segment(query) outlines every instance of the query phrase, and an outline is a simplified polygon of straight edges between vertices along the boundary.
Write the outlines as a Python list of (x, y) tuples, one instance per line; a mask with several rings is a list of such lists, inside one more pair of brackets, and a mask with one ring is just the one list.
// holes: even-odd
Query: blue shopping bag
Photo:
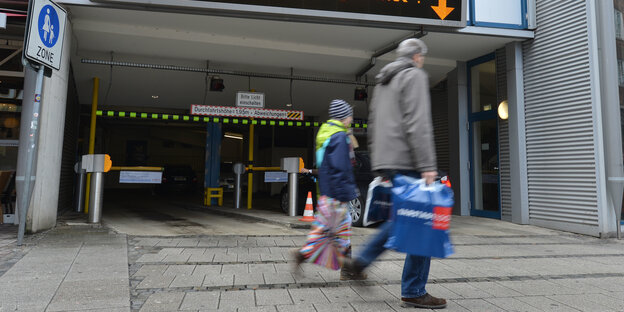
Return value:
[(394, 223), (391, 236), (384, 246), (387, 248), (413, 255), (428, 256), (442, 258), (446, 258), (454, 253), (449, 234), (450, 221), (454, 198), (452, 189), (437, 182), (427, 186), (423, 180), (401, 175), (397, 175), (393, 178), (392, 199), (394, 205), (392, 213)]
[(372, 223), (384, 221), (390, 218), (392, 207), (392, 183), (388, 180), (384, 180), (380, 177), (376, 177), (369, 185), (367, 196), (364, 220), (365, 225)]

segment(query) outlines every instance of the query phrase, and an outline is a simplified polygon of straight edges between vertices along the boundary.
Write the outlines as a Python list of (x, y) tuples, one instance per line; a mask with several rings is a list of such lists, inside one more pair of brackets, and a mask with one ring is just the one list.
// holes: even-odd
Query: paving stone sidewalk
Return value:
[[(132, 311), (323, 311), (406, 311), (400, 305), (400, 282), (404, 255), (394, 252), (387, 252), (368, 270), (369, 280), (364, 283), (339, 281), (339, 273), (305, 263), (299, 272), (294, 272), (290, 251), (305, 242), (305, 235), (276, 237), (266, 236), (210, 236), (175, 238), (167, 237), (129, 237)], [(448, 311), (624, 311), (624, 243), (616, 240), (602, 240), (589, 237), (531, 227), (498, 222), (493, 230), (476, 229), (467, 218), (463, 228), (457, 224), (453, 237), (457, 254), (447, 259), (437, 259), (432, 261), (428, 291), (434, 295), (448, 299)], [(357, 235), (353, 237), (356, 252), (366, 240), (365, 236)]]
[(126, 236), (110, 232), (106, 229), (83, 226), (66, 227), (62, 226), (40, 235), (40, 239), (31, 243), (30, 250), (16, 263), (0, 276), (0, 311), (130, 311), (127, 248)]
[[(82, 226), (60, 226), (28, 244), (22, 258), (5, 272), (0, 272), (0, 311), (271, 311), (275, 312), (292, 311), (407, 311), (400, 304), (400, 282), (404, 255), (388, 251), (368, 269), (369, 279), (364, 283), (340, 281), (338, 272), (307, 264), (294, 273), (291, 251), (305, 242), (305, 229), (298, 235), (211, 235), (166, 237), (121, 235), (104, 228)], [(491, 220), (459, 217), (454, 219), (452, 238), (457, 253), (449, 259), (433, 259), (427, 289), (431, 294), (448, 299), (448, 311), (624, 311), (624, 242), (613, 239), (602, 239)], [(355, 230), (353, 240), (355, 254), (366, 241), (365, 231)]]
[(18, 227), (17, 225), (4, 223), (6, 224), (0, 224), (0, 276), (1, 276), (23, 257), (31, 248), (32, 244), (38, 237), (26, 237), (22, 246), (16, 246)]

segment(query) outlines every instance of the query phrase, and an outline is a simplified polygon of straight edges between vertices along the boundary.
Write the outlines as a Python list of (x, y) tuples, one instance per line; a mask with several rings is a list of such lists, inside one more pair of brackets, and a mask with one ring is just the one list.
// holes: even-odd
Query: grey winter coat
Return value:
[(384, 170), (414, 170), (420, 172), (437, 170), (431, 111), (428, 77), (425, 71), (416, 67), (415, 63), (410, 58), (400, 58), (384, 67), (377, 76), (377, 80), (369, 110), (369, 129), (368, 133), (369, 149), (371, 153), (371, 165), (373, 171)]

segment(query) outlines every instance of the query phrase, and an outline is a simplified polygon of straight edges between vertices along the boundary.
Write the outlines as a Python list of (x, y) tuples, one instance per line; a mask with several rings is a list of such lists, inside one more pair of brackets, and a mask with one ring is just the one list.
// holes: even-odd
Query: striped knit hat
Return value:
[(334, 99), (331, 103), (329, 109), (329, 118), (331, 119), (342, 120), (348, 117), (353, 115), (353, 111), (351, 107), (346, 101), (339, 99)]

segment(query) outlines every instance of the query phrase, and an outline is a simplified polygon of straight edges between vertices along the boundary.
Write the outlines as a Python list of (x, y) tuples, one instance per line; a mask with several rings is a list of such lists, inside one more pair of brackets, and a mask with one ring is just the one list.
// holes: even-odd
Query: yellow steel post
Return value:
[[(99, 89), (99, 78), (94, 76), (93, 81), (92, 103), (91, 114), (90, 133), (89, 140), (89, 145), (88, 154), (94, 154), (95, 150), (96, 121), (96, 116), (98, 103)], [(90, 187), (91, 173), (87, 173), (87, 178), (86, 183), (84, 212), (87, 214), (89, 209), (90, 191)]]
[[(254, 137), (254, 124), (252, 123), (250, 124), (249, 145), (249, 161), (250, 163), (248, 168), (253, 169), (253, 159)], [(253, 171), (248, 172), (248, 189), (247, 208), (250, 209), (252, 208), (252, 202), (253, 180)]]

